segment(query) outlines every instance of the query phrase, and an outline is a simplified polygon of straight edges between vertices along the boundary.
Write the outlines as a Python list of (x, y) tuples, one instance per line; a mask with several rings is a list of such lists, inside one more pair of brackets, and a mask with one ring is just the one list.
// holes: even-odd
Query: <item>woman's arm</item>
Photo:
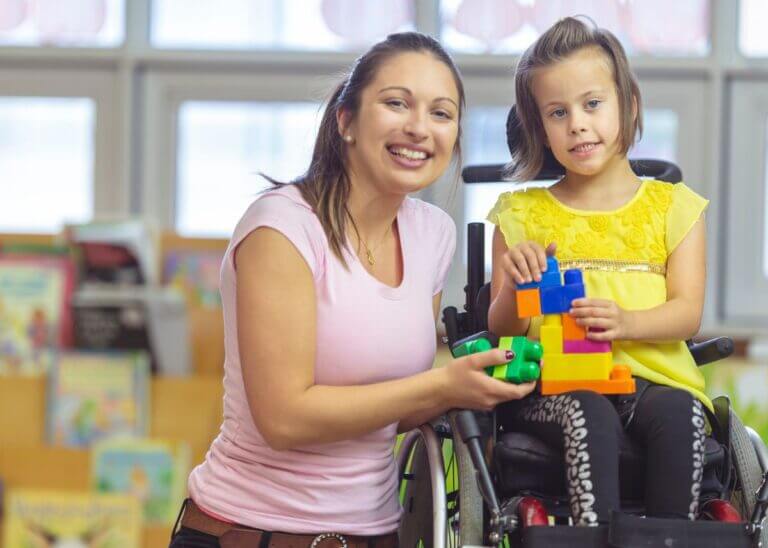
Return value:
[(488, 327), (491, 332), (504, 336), (525, 335), (531, 321), (526, 318), (518, 319), (516, 299), (516, 288), (509, 280), (504, 271), (503, 265), (508, 248), (501, 232), (497, 226), (494, 231), (493, 240), (492, 255), (491, 302), (488, 314)]
[(612, 301), (596, 299), (581, 299), (574, 302), (573, 314), (581, 325), (604, 328), (605, 332), (589, 332), (588, 337), (595, 340), (686, 340), (694, 336), (699, 330), (703, 308), (706, 274), (706, 249), (705, 222), (703, 217), (697, 221), (683, 240), (673, 251), (668, 258), (666, 279), (667, 291), (667, 301), (663, 304), (647, 310), (633, 311), (622, 310)]
[(255, 424), (269, 445), (276, 449), (355, 438), (407, 417), (433, 413), (452, 407), (489, 408), (502, 401), (521, 397), (532, 388), (526, 385), (514, 386), (488, 378), (483, 371), (483, 367), (504, 361), (504, 351), (496, 350), (452, 361), (448, 366), (398, 380), (358, 386), (327, 386), (314, 384), (314, 372), (316, 333), (316, 300), (312, 276), (308, 266), (298, 251), (284, 235), (270, 228), (259, 228), (246, 237), (237, 249), (237, 310), (238, 342), (247, 399)]

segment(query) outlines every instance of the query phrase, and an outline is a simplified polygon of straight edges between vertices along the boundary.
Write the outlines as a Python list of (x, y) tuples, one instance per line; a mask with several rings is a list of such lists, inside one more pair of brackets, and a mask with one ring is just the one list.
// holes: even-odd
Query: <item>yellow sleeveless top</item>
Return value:
[[(557, 243), (557, 257), (562, 271), (571, 268), (580, 268), (583, 272), (587, 297), (610, 299), (626, 310), (641, 310), (655, 307), (666, 302), (666, 265), (668, 256), (685, 237), (706, 208), (708, 201), (682, 183), (672, 184), (654, 180), (644, 180), (636, 194), (628, 203), (613, 211), (589, 211), (570, 208), (556, 199), (547, 189), (537, 188), (503, 193), (486, 218), (499, 227), (509, 247), (523, 241), (534, 241), (545, 247), (553, 241)], [(683, 341), (617, 341), (613, 343), (614, 362), (629, 365), (634, 375), (652, 382), (688, 390), (711, 409), (711, 402), (704, 392), (704, 379)], [(543, 317), (532, 318), (527, 336), (538, 338)]]

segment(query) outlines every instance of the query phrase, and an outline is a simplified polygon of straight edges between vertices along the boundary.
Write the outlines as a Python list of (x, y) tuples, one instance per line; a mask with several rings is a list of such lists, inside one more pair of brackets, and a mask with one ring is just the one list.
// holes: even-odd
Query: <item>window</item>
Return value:
[(389, 0), (385, 2), (361, 2), (357, 0), (219, 0), (215, 2), (208, 0), (153, 0), (152, 8), (151, 43), (160, 48), (237, 49), (261, 48), (302, 50), (307, 49), (330, 50), (361, 49), (393, 32), (415, 29), (413, 0)]
[(469, 53), (521, 53), (545, 30), (560, 18), (572, 15), (587, 15), (600, 26), (608, 29), (617, 35), (629, 54), (668, 56), (706, 56), (709, 52), (709, 16), (710, 2), (706, 0), (683, 0), (672, 2), (664, 0), (645, 0), (639, 1), (617, 0), (505, 0), (478, 2), (470, 0), (441, 0), (442, 41), (452, 50)]
[(320, 117), (319, 105), (312, 103), (266, 103), (189, 101), (182, 104), (179, 112), (176, 211), (176, 229), (184, 236), (228, 237), (239, 217), (260, 191), (269, 187), (269, 183), (259, 173), (263, 173), (279, 181), (288, 181), (302, 174), (308, 167)]
[(768, 35), (765, 31), (765, 23), (768, 19), (768, 3), (763, 0), (741, 0), (740, 4), (739, 19), (739, 47), (743, 55), (750, 57), (764, 57), (768, 56)]
[(0, 4), (0, 46), (50, 46), (73, 47), (116, 47), (124, 42), (125, 10), (124, 0), (37, 0), (33, 2), (28, 0), (3, 0)]
[(0, 163), (4, 173), (0, 181), (0, 231), (12, 232), (50, 233), (59, 231), (63, 222), (84, 222), (91, 219), (93, 211), (94, 136), (96, 109), (94, 101), (88, 98), (60, 98), (0, 97)]

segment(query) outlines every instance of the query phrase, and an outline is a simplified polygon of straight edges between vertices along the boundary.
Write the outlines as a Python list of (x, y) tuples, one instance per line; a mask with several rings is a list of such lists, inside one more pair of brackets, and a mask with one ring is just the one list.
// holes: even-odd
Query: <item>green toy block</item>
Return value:
[(538, 380), (540, 376), (540, 363), (543, 353), (542, 345), (537, 342), (529, 340), (523, 336), (515, 337), (502, 337), (499, 342), (499, 349), (512, 350), (515, 357), (508, 363), (486, 368), (486, 373), (495, 378), (518, 384)]
[(454, 348), (452, 351), (453, 356), (457, 358), (476, 353), (487, 351), (493, 348), (490, 342), (485, 338), (480, 338), (474, 340), (468, 341)]

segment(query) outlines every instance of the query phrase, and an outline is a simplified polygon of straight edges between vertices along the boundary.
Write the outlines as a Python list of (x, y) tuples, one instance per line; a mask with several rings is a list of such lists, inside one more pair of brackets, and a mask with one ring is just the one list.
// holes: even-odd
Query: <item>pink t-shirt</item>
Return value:
[[(373, 383), (413, 375), (431, 368), (436, 350), (436, 336), (431, 297), (441, 291), (455, 248), (455, 225), (445, 211), (419, 200), (406, 197), (397, 215), (404, 265), (402, 285), (394, 289), (376, 280), (363, 267), (354, 254), (347, 253), (348, 270), (333, 256), (319, 221), (295, 187), (289, 186), (265, 193), (250, 206), (235, 229), (221, 268), (221, 288), (225, 330), (224, 421), (203, 463), (192, 471), (188, 484), (190, 495), (202, 509), (227, 520), (260, 529), (300, 533), (339, 532), (366, 536), (396, 531), (401, 512), (397, 496), (398, 479), (393, 453), (396, 423), (354, 439), (284, 451), (272, 450), (263, 439), (252, 420), (246, 398), (237, 343), (236, 276), (233, 261), (234, 250), (247, 235), (258, 227), (267, 226), (280, 231), (294, 244), (307, 263), (313, 275), (317, 301), (317, 333), (315, 382), (326, 385), (353, 385)], [(290, 364), (285, 363), (286, 375), (290, 374)]]

